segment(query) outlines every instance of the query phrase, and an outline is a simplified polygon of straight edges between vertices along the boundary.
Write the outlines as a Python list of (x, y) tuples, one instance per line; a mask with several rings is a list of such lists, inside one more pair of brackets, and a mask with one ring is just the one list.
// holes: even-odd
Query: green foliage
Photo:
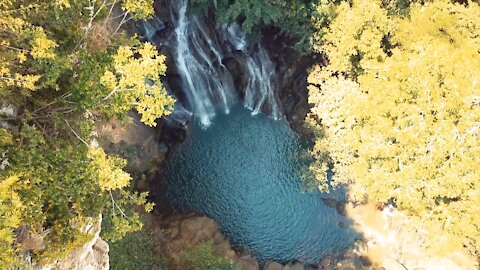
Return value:
[[(112, 180), (111, 176), (116, 173), (106, 173), (113, 169), (122, 174), (129, 176), (121, 170), (121, 164), (107, 163), (113, 158), (104, 156), (100, 158), (89, 156), (88, 152), (93, 150), (82, 143), (75, 145), (70, 142), (56, 142), (59, 147), (52, 150), (50, 145), (36, 128), (24, 124), (20, 132), (21, 144), (12, 144), (2, 149), (8, 153), (9, 169), (0, 175), (14, 175), (15, 183), (15, 193), (11, 193), (8, 206), (6, 201), (2, 201), (2, 205), (7, 206), (13, 211), (12, 202), (22, 210), (19, 215), (12, 214), (11, 218), (16, 217), (15, 222), (8, 221), (12, 229), (21, 224), (29, 227), (29, 233), (33, 235), (38, 234), (45, 230), (49, 230), (48, 237), (44, 239), (45, 248), (31, 253), (36, 258), (45, 263), (67, 254), (90, 239), (92, 237), (79, 232), (92, 220), (88, 217), (96, 217), (101, 213), (106, 213), (105, 224), (113, 220), (114, 226), (107, 226), (106, 232), (113, 231), (119, 234), (124, 234), (130, 230), (137, 230), (142, 227), (137, 213), (131, 212), (132, 205), (145, 205), (146, 201), (146, 194), (130, 194), (121, 190), (129, 182), (123, 182), (119, 185), (110, 182), (121, 178)], [(0, 183), (9, 186), (12, 176)], [(118, 190), (118, 196), (111, 196), (112, 191)], [(13, 238), (5, 238), (11, 242)], [(151, 205), (146, 205), (151, 210)]]
[(318, 29), (323, 41), (314, 47), (328, 56), (329, 65), (325, 67), (318, 66), (312, 69), (309, 78), (309, 103), (314, 104), (309, 120), (319, 133), (313, 153), (317, 160), (312, 169), (324, 188), (325, 173), (330, 163), (334, 168), (334, 183), (350, 183), (350, 196), (356, 200), (369, 200), (385, 204), (392, 201), (413, 219), (416, 228), (428, 232), (432, 247), (448, 252), (465, 246), (474, 254), (480, 251), (480, 221), (478, 217), (480, 198), (480, 147), (480, 109), (478, 81), (480, 74), (480, 7), (474, 2), (462, 5), (443, 0), (420, 3), (410, 3), (407, 10), (399, 11), (400, 4), (366, 0), (356, 0), (334, 4), (324, 1), (317, 8), (331, 16), (330, 23)]
[(111, 269), (116, 270), (143, 269), (146, 270), (160, 270), (167, 269), (166, 259), (165, 259), (161, 249), (155, 241), (150, 232), (144, 229), (137, 232), (129, 233), (121, 240), (109, 244), (110, 248), (109, 252), (110, 264)]
[[(123, 117), (130, 109), (137, 109), (146, 123), (153, 126), (156, 119), (168, 113), (174, 101), (166, 93), (158, 77), (165, 72), (165, 58), (157, 53), (151, 45), (142, 45), (136, 38), (128, 39), (118, 32), (122, 24), (131, 17), (146, 18), (153, 13), (152, 1), (90, 1), (48, 0), (44, 1), (22, 0), (0, 0), (0, 106), (13, 105), (19, 113), (12, 115), (0, 115), (0, 121), (5, 128), (0, 128), (0, 266), (18, 265), (20, 254), (29, 253), (34, 263), (47, 263), (61, 258), (87, 242), (93, 236), (81, 231), (103, 214), (103, 227), (106, 239), (115, 240), (132, 231), (139, 230), (142, 226), (137, 209), (151, 210), (153, 205), (146, 201), (146, 193), (137, 194), (126, 191), (130, 185), (131, 178), (123, 169), (125, 161), (117, 157), (108, 156), (95, 142), (95, 126), (100, 121), (107, 121), (113, 115)], [(116, 2), (124, 11), (123, 18), (119, 24), (111, 12)], [(113, 84), (102, 84), (102, 78), (109, 72), (114, 75)], [(112, 85), (119, 88), (112, 94)]]
[(206, 241), (208, 242), (203, 242), (192, 247), (187, 248), (181, 251), (179, 255), (180, 260), (186, 269), (205, 270), (211, 269), (232, 270), (236, 269), (231, 262), (221, 257), (214, 254), (211, 241)]
[[(312, 9), (314, 0), (239, 0), (221, 0), (216, 2), (216, 10), (217, 22), (220, 26), (226, 23), (239, 22), (242, 28), (249, 36), (255, 40), (260, 38), (260, 28), (264, 26), (276, 26), (291, 37), (297, 40), (297, 45), (301, 50), (309, 49), (309, 40), (314, 31), (312, 21), (317, 13), (315, 9)], [(192, 8), (194, 12), (203, 12), (204, 14), (212, 7), (214, 1), (208, 0), (192, 0)]]

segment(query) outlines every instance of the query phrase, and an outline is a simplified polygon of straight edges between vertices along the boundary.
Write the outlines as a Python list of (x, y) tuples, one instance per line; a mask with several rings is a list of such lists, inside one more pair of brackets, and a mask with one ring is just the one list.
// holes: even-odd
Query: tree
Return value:
[(303, 50), (309, 46), (309, 39), (313, 31), (311, 20), (316, 13), (315, 12), (312, 0), (273, 0), (222, 0), (218, 1), (204, 0), (192, 0), (192, 6), (193, 10), (205, 14), (210, 8), (215, 7), (217, 20), (218, 25), (229, 24), (233, 22), (239, 22), (242, 28), (249, 36), (255, 40), (260, 39), (260, 28), (264, 26), (274, 26), (279, 28), (283, 33), (297, 40), (297, 47)]
[(480, 6), (473, 2), (459, 4), (444, 0), (409, 4), (408, 9), (398, 10), (398, 2), (388, 5), (379, 1), (356, 0), (337, 4), (324, 1), (318, 5), (319, 12), (330, 15), (330, 23), (318, 30), (323, 42), (315, 45), (317, 50), (327, 55), (329, 64), (325, 67), (314, 67), (309, 76), (309, 102), (314, 105), (309, 120), (319, 134), (313, 152), (318, 161), (311, 166), (323, 188), (327, 168), (333, 166), (334, 178), (333, 184), (349, 184), (352, 198), (359, 201), (368, 200), (385, 204), (392, 202), (416, 220), (416, 228), (426, 229), (434, 246), (444, 248), (467, 246), (474, 254), (480, 251), (480, 155), (480, 94), (479, 90), (480, 66)]
[[(111, 91), (103, 100), (108, 100), (113, 96), (117, 97), (110, 102), (112, 112), (119, 113), (126, 113), (133, 105), (142, 116), (141, 121), (150, 126), (156, 126), (155, 120), (170, 113), (173, 108), (174, 99), (168, 96), (165, 88), (159, 79), (159, 75), (165, 75), (166, 69), (165, 60), (165, 56), (159, 56), (155, 47), (148, 42), (141, 48), (133, 50), (128, 47), (120, 47), (114, 57), (113, 70), (107, 69), (101, 79), (101, 83)], [(135, 58), (136, 53), (140, 58)]]
[[(169, 113), (174, 101), (166, 92), (158, 77), (166, 72), (165, 57), (160, 55), (152, 45), (140, 43), (135, 37), (127, 38), (119, 30), (124, 23), (133, 18), (147, 18), (153, 14), (153, 0), (137, 1), (76, 0), (18, 1), (0, 0), (0, 121), (0, 265), (8, 267), (21, 263), (20, 255), (28, 253), (34, 262), (47, 263), (64, 256), (90, 239), (92, 235), (82, 233), (82, 229), (103, 214), (102, 233), (106, 239), (113, 241), (122, 237), (128, 232), (138, 230), (142, 227), (137, 209), (151, 210), (153, 205), (146, 200), (147, 194), (128, 191), (132, 179), (123, 169), (125, 161), (117, 157), (109, 156), (97, 145), (95, 127), (100, 121), (107, 121), (114, 116), (123, 117), (130, 109), (137, 109), (146, 124), (154, 126), (157, 118)], [(3, 114), (9, 108), (13, 108), (11, 113)]]

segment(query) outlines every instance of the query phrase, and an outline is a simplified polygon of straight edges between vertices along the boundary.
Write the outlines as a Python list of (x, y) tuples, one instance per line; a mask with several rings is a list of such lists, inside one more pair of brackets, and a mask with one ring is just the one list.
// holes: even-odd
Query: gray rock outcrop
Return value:
[(68, 255), (65, 259), (59, 260), (52, 265), (38, 268), (42, 270), (109, 270), (109, 258), (108, 254), (109, 248), (108, 244), (100, 237), (102, 217), (100, 217), (96, 222), (86, 227), (84, 231), (95, 236), (87, 243), (83, 247), (79, 248), (72, 253)]

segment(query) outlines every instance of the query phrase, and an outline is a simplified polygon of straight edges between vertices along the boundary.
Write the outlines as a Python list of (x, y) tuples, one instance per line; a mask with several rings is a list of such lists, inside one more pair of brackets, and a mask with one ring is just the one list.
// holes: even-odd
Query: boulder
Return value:
[(277, 262), (273, 261), (267, 261), (267, 263), (265, 265), (264, 270), (283, 270), (284, 266), (281, 264)]
[(160, 135), (160, 128), (154, 128), (147, 126), (140, 121), (140, 116), (136, 112), (130, 111), (126, 120), (113, 119), (105, 123), (98, 124), (96, 128), (97, 140), (100, 146), (104, 149), (106, 153), (120, 156), (128, 161), (126, 169), (136, 180), (136, 187), (142, 189), (148, 189), (143, 181), (152, 178), (159, 170), (169, 149), (168, 145), (161, 143), (158, 139)]
[(291, 265), (289, 269), (292, 270), (305, 270), (305, 266), (301, 263), (297, 262), (298, 263), (293, 263), (295, 264)]
[(180, 230), (181, 238), (187, 241), (189, 241), (193, 244), (199, 243), (203, 241), (211, 240), (217, 231), (218, 229), (218, 224), (212, 219), (206, 217), (199, 216), (183, 220), (180, 224)]
[(223, 257), (231, 259), (234, 259), (238, 256), (232, 248), (229, 241), (225, 239), (223, 241), (216, 243), (214, 241), (213, 247), (214, 253), (220, 255)]
[(83, 231), (94, 235), (93, 239), (64, 258), (64, 259), (56, 261), (53, 265), (46, 266), (39, 268), (43, 270), (59, 269), (64, 270), (109, 270), (109, 256), (108, 254), (109, 248), (108, 244), (104, 240), (100, 238), (101, 224), (101, 217), (96, 221), (92, 221)]
[(259, 270), (259, 265), (258, 260), (250, 255), (246, 255), (239, 258), (234, 261), (234, 265), (240, 269), (245, 270)]

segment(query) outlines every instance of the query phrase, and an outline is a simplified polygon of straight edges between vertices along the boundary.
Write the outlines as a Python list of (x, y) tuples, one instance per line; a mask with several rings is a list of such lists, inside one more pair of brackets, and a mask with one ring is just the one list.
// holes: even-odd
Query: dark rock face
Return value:
[(145, 180), (149, 179), (155, 175), (162, 165), (168, 150), (168, 146), (159, 140), (160, 133), (158, 132), (160, 129), (151, 128), (143, 124), (140, 120), (140, 116), (134, 112), (129, 112), (128, 117), (123, 121), (115, 119), (101, 125), (97, 126), (98, 140), (99, 144), (104, 148), (107, 153), (112, 154), (119, 155), (128, 160), (128, 164), (126, 170), (138, 181), (135, 183), (139, 189), (145, 189), (144, 184)]
[(305, 128), (303, 124), (306, 116), (310, 109), (308, 102), (307, 78), (309, 69), (320, 60), (322, 60), (322, 56), (312, 52), (308, 53), (301, 53), (295, 49), (295, 45), (296, 41), (283, 34), (279, 34), (279, 29), (272, 27), (268, 27), (262, 30), (263, 39), (263, 43), (267, 49), (271, 57), (277, 66), (277, 96), (283, 107), (285, 115), (293, 130), (301, 135), (310, 135), (311, 131)]
[(234, 85), (238, 94), (240, 99), (243, 99), (245, 94), (244, 90), (247, 82), (246, 81), (246, 77), (244, 71), (245, 69), (243, 61), (240, 54), (233, 53), (231, 56), (227, 57), (222, 60), (224, 64), (231, 74), (233, 79)]

